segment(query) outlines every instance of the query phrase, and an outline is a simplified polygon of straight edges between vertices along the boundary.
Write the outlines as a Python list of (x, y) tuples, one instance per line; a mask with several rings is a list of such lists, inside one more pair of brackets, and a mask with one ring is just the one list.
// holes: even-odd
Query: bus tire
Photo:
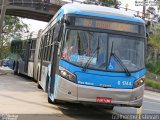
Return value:
[(14, 75), (17, 75), (17, 65), (15, 63), (14, 68)]
[(141, 106), (137, 106), (134, 108), (141, 108)]
[(20, 76), (19, 64), (18, 62), (17, 69), (17, 75)]
[(14, 75), (17, 75), (17, 71), (14, 70)]
[(111, 110), (115, 109), (114, 108), (114, 106), (107, 106), (106, 109)]

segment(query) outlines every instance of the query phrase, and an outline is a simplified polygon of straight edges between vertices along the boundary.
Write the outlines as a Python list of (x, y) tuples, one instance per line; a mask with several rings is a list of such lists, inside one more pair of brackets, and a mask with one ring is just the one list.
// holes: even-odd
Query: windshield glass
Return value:
[[(122, 62), (125, 67), (130, 71), (135, 71), (144, 68), (144, 39), (142, 39), (135, 37), (130, 37), (118, 35), (110, 35), (109, 38), (109, 55), (111, 54), (111, 52), (115, 54)], [(109, 63), (108, 70), (117, 71), (121, 71), (122, 69), (122, 68), (119, 64), (113, 57), (113, 56), (109, 56), (110, 62)], [(113, 45), (113, 48), (110, 47)], [(111, 50), (112, 48), (112, 52)]]
[(94, 32), (79, 30), (67, 30), (66, 38), (66, 42), (62, 53), (62, 58), (73, 64), (83, 67), (87, 62), (89, 59), (91, 60), (89, 63), (88, 68), (103, 70), (116, 71), (124, 71), (124, 70), (111, 56), (111, 60), (110, 57), (111, 47), (112, 42), (114, 43), (113, 46), (113, 52), (115, 52), (117, 47), (118, 51), (119, 49), (119, 56), (118, 53), (114, 53), (119, 57), (125, 55), (123, 61), (122, 61), (129, 71), (134, 71), (144, 67), (144, 42), (139, 40), (138, 38), (134, 39), (131, 37), (116, 36), (112, 36), (106, 33)]

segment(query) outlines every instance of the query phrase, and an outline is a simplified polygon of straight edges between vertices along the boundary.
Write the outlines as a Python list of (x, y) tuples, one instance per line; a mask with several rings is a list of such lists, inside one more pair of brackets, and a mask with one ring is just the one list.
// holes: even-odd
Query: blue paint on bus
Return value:
[(63, 6), (59, 11), (59, 13), (62, 13), (58, 16), (57, 20), (60, 20), (58, 18), (62, 17), (64, 14), (75, 14), (89, 16), (93, 16), (97, 17), (106, 18), (114, 19), (121, 20), (134, 22), (145, 23), (143, 19), (135, 17), (130, 17), (132, 18), (126, 17), (117, 16), (115, 15), (116, 16), (111, 15), (107, 14), (109, 15), (96, 13), (87, 12), (79, 11), (74, 7), (73, 6), (72, 4), (67, 4)]
[(145, 75), (146, 71), (145, 69), (141, 70), (137, 72), (131, 73), (131, 76), (127, 77), (126, 74), (127, 73), (117, 72), (112, 72), (102, 71), (87, 69), (87, 71), (86, 72), (82, 72), (82, 67), (78, 67), (71, 64), (61, 59), (59, 65), (72, 73), (76, 75), (78, 85), (79, 84), (88, 85), (92, 86), (99, 87), (102, 85), (107, 85), (109, 87), (113, 88), (128, 89), (132, 89), (133, 87), (134, 81), (135, 81), (141, 77)]

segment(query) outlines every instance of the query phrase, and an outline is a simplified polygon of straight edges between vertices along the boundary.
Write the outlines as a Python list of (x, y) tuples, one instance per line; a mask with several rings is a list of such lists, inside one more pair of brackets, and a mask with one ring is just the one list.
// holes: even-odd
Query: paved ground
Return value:
[[(81, 119), (85, 120), (92, 119), (96, 120), (103, 119), (111, 119), (112, 117), (112, 112), (107, 111), (104, 109), (97, 108), (93, 107), (76, 104), (63, 103), (55, 105), (47, 103), (47, 94), (43, 92), (37, 88), (37, 84), (31, 80), (23, 77), (16, 76), (12, 74), (8, 73), (7, 75), (1, 75), (0, 78), (0, 114), (12, 114), (8, 117), (16, 117), (17, 113), (18, 115), (18, 120), (45, 120), (43, 119), (49, 120), (54, 118), (56, 120), (74, 120)], [(11, 116), (14, 114), (15, 114), (15, 116)], [(2, 117), (1, 115), (0, 118)]]
[(153, 92), (145, 90), (144, 98), (142, 107), (139, 109), (134, 108), (122, 107), (116, 107), (114, 108), (114, 112), (117, 112), (123, 114), (159, 114), (159, 119), (160, 117), (160, 93)]
[[(108, 110), (95, 107), (91, 106), (87, 106), (76, 104), (63, 103), (55, 105), (47, 103), (47, 94), (43, 92), (37, 88), (37, 84), (31, 80), (27, 78), (16, 76), (12, 74), (14, 73), (9, 73), (6, 75), (0, 75), (0, 114), (10, 114), (13, 115), (13, 114), (18, 116), (18, 120), (44, 120), (44, 119), (48, 120), (52, 119), (59, 120), (92, 120), (90, 119), (95, 120), (103, 119), (105, 120), (110, 119), (114, 119), (115, 114), (147, 114), (159, 114), (159, 120), (160, 118), (160, 93), (151, 92), (149, 91), (145, 91), (143, 105), (141, 109), (122, 107), (115, 107), (113, 111), (108, 111)], [(17, 117), (15, 116), (8, 116), (11, 117)], [(2, 116), (0, 115), (0, 120)]]

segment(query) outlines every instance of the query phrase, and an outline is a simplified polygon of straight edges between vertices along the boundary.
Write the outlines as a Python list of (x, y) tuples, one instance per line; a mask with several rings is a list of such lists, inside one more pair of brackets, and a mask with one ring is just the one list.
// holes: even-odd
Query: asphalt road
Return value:
[[(138, 114), (142, 115), (146, 115), (151, 114), (159, 115), (159, 120), (160, 118), (160, 93), (151, 92), (149, 91), (145, 91), (144, 98), (144, 100), (142, 108), (138, 109), (129, 107), (116, 107), (111, 111), (104, 109), (92, 106), (87, 106), (79, 104), (62, 103), (56, 104), (58, 105), (49, 104), (47, 101), (47, 94), (43, 92), (37, 88), (37, 84), (30, 79), (24, 77), (16, 76), (11, 73), (6, 74), (8, 75), (0, 75), (0, 119), (5, 117), (10, 118), (15, 118), (15, 120), (48, 120), (81, 120), (104, 120), (119, 119), (124, 118), (122, 117), (118, 117), (121, 115), (125, 115), (124, 116), (129, 114), (134, 115)], [(142, 119), (146, 120), (147, 119), (143, 117)], [(129, 118), (132, 118), (132, 117), (129, 116)], [(128, 119), (127, 117), (123, 117), (125, 118)]]
[[(116, 113), (118, 113), (122, 115), (131, 114), (129, 115), (134, 115), (137, 117), (142, 119), (140, 120), (147, 120), (145, 119), (149, 120), (151, 119), (156, 120), (160, 120), (160, 93), (153, 92), (145, 90), (144, 96), (143, 103), (142, 107), (138, 109), (134, 108), (130, 107), (132, 108), (124, 107), (116, 107), (112, 110)], [(139, 116), (136, 116), (138, 114)]]

